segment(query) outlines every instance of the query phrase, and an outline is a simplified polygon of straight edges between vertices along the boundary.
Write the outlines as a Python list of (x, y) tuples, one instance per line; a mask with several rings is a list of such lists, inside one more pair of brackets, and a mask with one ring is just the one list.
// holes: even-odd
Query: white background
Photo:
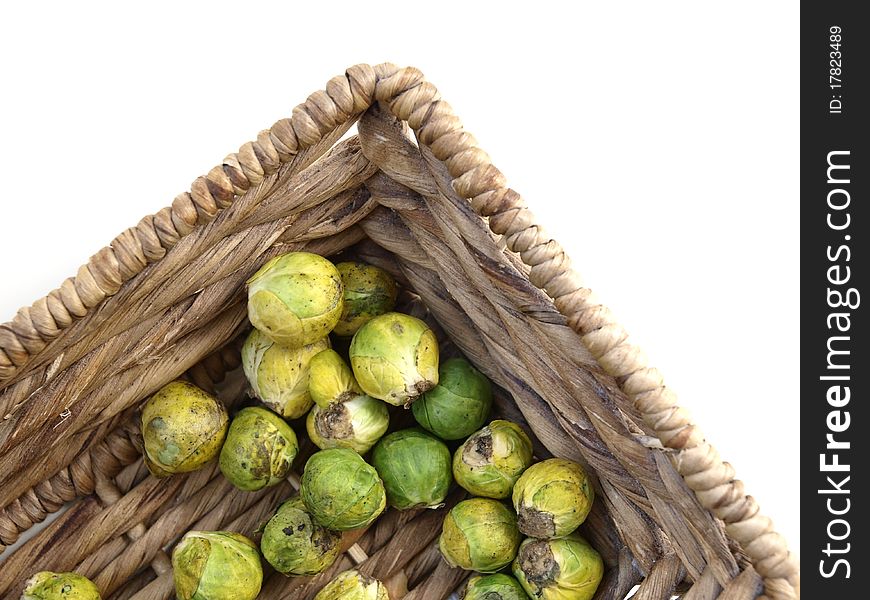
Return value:
[(799, 544), (799, 428), (798, 4), (793, 2), (657, 3), (535, 3), (535, 10), (515, 10), (502, 3), (293, 3), (148, 3), (142, 6), (22, 3), (8, 4), (0, 21), (0, 179), (0, 322), (54, 287), (121, 230), (168, 204), (196, 178), (353, 63), (387, 61), (420, 67), (551, 232), (568, 250), (586, 281), (617, 314), (755, 497), (797, 551)]

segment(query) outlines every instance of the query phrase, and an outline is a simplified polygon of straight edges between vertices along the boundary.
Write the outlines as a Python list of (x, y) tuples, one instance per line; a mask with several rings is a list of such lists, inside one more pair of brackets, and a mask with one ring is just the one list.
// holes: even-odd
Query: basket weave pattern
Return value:
[[(406, 308), (431, 321), (449, 349), (453, 344), (498, 386), (498, 414), (522, 423), (534, 434), (538, 457), (554, 455), (581, 461), (594, 471), (599, 500), (583, 531), (603, 555), (608, 571), (596, 598), (621, 599), (637, 583), (639, 599), (665, 600), (675, 593), (686, 599), (799, 598), (799, 569), (792, 555), (727, 463), (723, 462), (608, 310), (584, 287), (558, 243), (548, 238), (522, 200), (418, 70), (387, 65), (355, 65), (213, 169), (167, 207), (121, 234), (60, 286), (0, 328), (0, 550), (15, 542), (22, 532), (72, 500), (71, 507), (14, 553), (0, 555), (0, 596), (16, 598), (24, 579), (36, 569), (76, 570), (94, 579), (106, 598), (171, 598), (170, 545), (188, 529), (229, 529), (251, 534), (293, 490), (291, 481), (258, 493), (239, 492), (224, 480), (214, 464), (192, 474), (160, 480), (148, 476), (140, 458), (136, 407), (166, 382), (183, 375), (232, 405), (245, 395), (238, 369), (238, 339), (246, 327), (244, 282), (263, 262), (281, 253), (302, 249), (329, 256), (344, 252), (391, 270), (406, 290)], [(389, 512), (368, 530), (345, 536), (346, 554), (323, 576), (291, 579), (268, 573), (261, 598), (312, 597), (330, 575), (355, 563), (411, 598), (444, 598), (468, 575), (439, 560), (437, 539), (444, 510)], [(340, 140), (355, 122), (359, 135)]]

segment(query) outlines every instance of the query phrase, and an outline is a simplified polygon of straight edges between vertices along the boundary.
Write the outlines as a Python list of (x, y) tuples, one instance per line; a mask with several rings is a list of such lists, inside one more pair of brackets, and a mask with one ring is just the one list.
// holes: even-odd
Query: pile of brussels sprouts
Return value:
[[(296, 251), (270, 260), (248, 282), (248, 316), (254, 327), (242, 348), (242, 366), (253, 394), (264, 405), (243, 408), (231, 419), (220, 401), (190, 383), (175, 380), (150, 397), (141, 414), (145, 464), (156, 477), (194, 471), (217, 457), (222, 474), (239, 490), (257, 491), (287, 479), (300, 445), (289, 420), (302, 419), (309, 438), (319, 449), (305, 463), (299, 493), (280, 504), (263, 529), (259, 546), (241, 534), (227, 531), (187, 531), (171, 554), (176, 593), (180, 600), (244, 600), (257, 598), (263, 581), (261, 555), (276, 571), (289, 576), (311, 576), (330, 568), (342, 550), (342, 532), (367, 527), (389, 507), (399, 510), (443, 507), (454, 480), (473, 497), (457, 503), (445, 517), (438, 548), (449, 565), (484, 574), (470, 578), (462, 596), (466, 599), (507, 600), (531, 598), (584, 600), (592, 598), (604, 572), (600, 556), (575, 530), (587, 518), (594, 492), (581, 465), (556, 458), (533, 464), (532, 442), (520, 426), (505, 420), (488, 421), (493, 394), (489, 380), (462, 357), (439, 362), (439, 347), (434, 333), (423, 320), (394, 311), (398, 288), (389, 273), (368, 264), (346, 262), (335, 265), (318, 255)], [(97, 587), (78, 574), (38, 572), (28, 583), (23, 598), (98, 600)], [(315, 600), (390, 600), (384, 583), (352, 570), (340, 574), (318, 593)], [(389, 431), (391, 405), (409, 407), (419, 427)], [(350, 339), (346, 359), (331, 346), (330, 333), (335, 340)]]
[[(603, 563), (600, 555), (575, 531), (585, 520), (591, 509), (594, 493), (584, 469), (576, 462), (555, 458), (532, 464), (532, 443), (519, 425), (507, 421), (495, 420), (469, 437), (454, 454), (453, 475), (458, 484), (476, 497), (459, 502), (444, 519), (439, 545), (442, 555), (449, 564), (484, 574), (470, 579), (462, 597), (468, 600), (522, 600), (528, 598), (571, 600), (590, 600), (594, 595), (603, 575)], [(513, 576), (498, 572), (510, 566)], [(510, 498), (512, 506), (504, 504)]]

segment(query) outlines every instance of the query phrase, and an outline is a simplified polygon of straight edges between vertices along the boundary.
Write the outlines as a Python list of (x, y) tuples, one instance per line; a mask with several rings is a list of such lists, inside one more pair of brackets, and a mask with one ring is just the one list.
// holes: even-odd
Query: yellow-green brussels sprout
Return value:
[(403, 314), (392, 312), (375, 317), (358, 330), (354, 336), (349, 351), (350, 361), (356, 380), (365, 393), (394, 405), (406, 405), (412, 402), (421, 394), (433, 388), (438, 382), (438, 345), (434, 333), (422, 320)]
[(457, 482), (465, 489), (474, 495), (498, 499), (509, 498), (516, 481), (532, 462), (532, 443), (518, 424), (503, 420), (494, 420), (488, 425), (468, 438), (455, 452), (453, 462), (453, 475)]
[(334, 402), (345, 402), (363, 393), (354, 378), (351, 370), (338, 353), (333, 350), (329, 349), (320, 352), (311, 359), (310, 366), (309, 391), (312, 399), (320, 408), (325, 408)]
[(311, 410), (306, 420), (306, 428), (312, 441), (321, 449), (336, 448), (349, 448), (361, 454), (366, 453), (387, 431), (389, 424), (389, 413), (385, 403), (366, 395), (359, 395), (351, 400), (329, 404), (325, 409), (315, 405)]
[(417, 428), (395, 431), (382, 439), (374, 448), (371, 459), (372, 464), (383, 481), (389, 505), (400, 510), (420, 507), (435, 508), (442, 506), (447, 496), (452, 479), (450, 451), (444, 443), (433, 436)]
[(376, 579), (362, 574), (355, 570), (349, 570), (341, 573), (317, 593), (313, 600), (390, 600), (388, 593), (383, 583)]
[(177, 473), (194, 471), (218, 455), (228, 428), (228, 415), (223, 405), (213, 397), (195, 385), (182, 381), (174, 381), (164, 386), (147, 401), (141, 412), (141, 426), (145, 453), (144, 461), (150, 472), (157, 477), (164, 477)]
[(320, 450), (310, 457), (306, 464), (301, 481), (301, 496), (307, 509), (317, 522), (327, 528), (342, 531), (365, 527), (374, 521), (386, 508), (386, 499), (384, 487), (375, 469), (363, 460), (361, 456), (353, 450), (342, 448)]
[(264, 528), (260, 546), (263, 556), (277, 571), (286, 575), (313, 575), (321, 572), (333, 564), (340, 551), (341, 534), (317, 524), (305, 508), (302, 498), (297, 495), (282, 504)]
[(256, 407), (241, 409), (231, 422), (228, 433), (220, 454), (219, 465), (224, 476), (235, 486), (246, 491), (254, 491), (278, 484), (285, 478), (298, 451), (298, 442), (295, 433), (285, 421), (270, 411)]
[(460, 596), (461, 600), (529, 600), (523, 588), (515, 578), (506, 574), (498, 573), (489, 575), (471, 577)]
[(329, 334), (338, 322), (343, 308), (343, 287), (340, 274), (333, 264), (321, 256), (304, 252), (293, 252), (273, 258), (260, 268), (248, 281), (248, 315), (252, 325), (276, 343), (287, 347), (296, 348), (313, 343)]
[(333, 331), (338, 336), (351, 336), (363, 325), (374, 317), (393, 310), (397, 296), (397, 286), (391, 275), (378, 267), (358, 262), (343, 262), (336, 265), (344, 286), (344, 308), (340, 319)]
[(515, 484), (513, 492), (513, 503), (518, 516), (518, 525), (521, 532), (533, 538), (557, 538), (570, 534), (585, 520), (591, 509), (594, 497), (594, 491), (583, 467), (578, 463), (564, 459), (554, 458), (537, 463), (528, 468)]
[(254, 600), (259, 593), (262, 584), (263, 574), (257, 547), (253, 542), (241, 534), (223, 531), (189, 531), (182, 538), (171, 554), (176, 595), (179, 600)]
[(485, 424), (492, 404), (492, 389), (488, 379), (463, 358), (451, 358), (439, 366), (439, 383), (412, 404), (412, 412), (417, 422), (424, 428), (445, 440), (455, 440), (467, 437)]
[(278, 414), (288, 419), (294, 419), (303, 416), (313, 404), (309, 391), (310, 365), (312, 358), (319, 353), (329, 348), (329, 337), (323, 337), (312, 343), (301, 347), (291, 348), (276, 344), (258, 330), (253, 329), (243, 345), (241, 353), (244, 372), (256, 397)]
[(83, 576), (73, 572), (59, 573), (44, 571), (34, 574), (25, 584), (21, 600), (102, 600), (98, 588), (88, 579)]
[(516, 559), (513, 564), (513, 573), (530, 598), (545, 600), (591, 600), (600, 584), (604, 571), (603, 561), (597, 551), (584, 539), (576, 534), (564, 538), (547, 540), (525, 539), (521, 545)]
[(521, 537), (516, 524), (516, 515), (500, 501), (484, 498), (472, 498), (458, 503), (445, 517), (439, 543), (440, 552), (450, 566), (487, 573), (493, 573), (508, 565), (516, 555)]

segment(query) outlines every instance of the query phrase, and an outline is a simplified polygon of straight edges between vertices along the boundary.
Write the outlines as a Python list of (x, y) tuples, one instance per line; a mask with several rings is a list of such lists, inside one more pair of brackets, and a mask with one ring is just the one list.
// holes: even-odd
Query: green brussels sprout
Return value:
[(420, 507), (435, 508), (442, 506), (447, 496), (452, 479), (451, 474), (451, 457), (449, 449), (442, 441), (418, 428), (413, 428), (393, 432), (382, 439), (374, 448), (371, 459), (372, 464), (383, 481), (389, 505), (400, 510)]
[(285, 478), (298, 451), (297, 437), (291, 427), (282, 419), (270, 411), (256, 407), (247, 407), (238, 412), (230, 424), (228, 433), (220, 454), (219, 465), (222, 472), (229, 481), (238, 488), (247, 491), (254, 491), (278, 484)]
[(492, 400), (492, 389), (488, 379), (463, 358), (451, 358), (439, 366), (439, 383), (412, 404), (412, 412), (417, 422), (425, 429), (445, 440), (455, 440), (466, 438), (485, 424), (491, 408)]
[(317, 593), (313, 600), (390, 600), (387, 590), (383, 583), (376, 579), (362, 574), (355, 570), (349, 570), (341, 573)]
[(438, 343), (432, 330), (421, 319), (398, 313), (392, 312), (375, 317), (359, 329), (353, 338), (349, 351), (351, 365), (357, 381), (366, 394), (397, 406), (410, 404), (421, 394), (433, 388), (438, 382)]
[(498, 573), (484, 576), (475, 576), (470, 578), (460, 597), (463, 600), (529, 600), (523, 588), (515, 578), (506, 574)]
[(313, 343), (329, 334), (338, 322), (343, 310), (343, 287), (340, 274), (334, 265), (326, 259), (318, 255), (304, 252), (293, 252), (273, 258), (261, 267), (248, 281), (248, 315), (252, 324), (275, 343), (292, 348), (296, 348)]
[(144, 447), (144, 461), (150, 472), (157, 477), (164, 477), (177, 473), (194, 471), (218, 455), (228, 428), (228, 414), (223, 405), (213, 397), (193, 384), (182, 381), (174, 381), (164, 386), (147, 401), (141, 412), (141, 425)]
[(564, 459), (552, 458), (530, 466), (517, 481), (513, 491), (513, 504), (518, 516), (518, 525), (521, 532), (528, 536), (536, 538), (556, 538), (568, 535), (583, 523), (591, 509), (594, 498), (594, 491), (583, 467), (578, 463)]
[(178, 600), (254, 600), (260, 592), (263, 576), (263, 572), (257, 547), (251, 540), (238, 533), (222, 531), (189, 531), (182, 538), (171, 554), (176, 594)]
[(306, 509), (301, 498), (297, 495), (281, 504), (264, 528), (260, 546), (263, 556), (277, 571), (286, 575), (312, 575), (320, 573), (333, 564), (340, 552), (341, 534), (326, 528), (316, 523)]
[(495, 420), (468, 438), (455, 452), (453, 462), (453, 475), (457, 482), (473, 495), (499, 499), (509, 498), (514, 485), (520, 476), (532, 463), (532, 443), (518, 424), (503, 420)]
[(56, 573), (48, 571), (42, 571), (34, 574), (25, 584), (21, 600), (102, 600), (98, 588), (87, 578), (74, 572)]
[(319, 352), (311, 359), (310, 366), (309, 391), (312, 399), (320, 408), (325, 408), (333, 403), (346, 401), (360, 395), (362, 391), (354, 378), (353, 373), (338, 353), (330, 349)]
[(564, 538), (547, 540), (527, 539), (523, 541), (512, 567), (514, 575), (531, 598), (546, 600), (592, 600), (603, 576), (604, 568), (601, 556), (587, 541), (576, 533)]
[(366, 395), (359, 395), (351, 400), (331, 404), (324, 409), (316, 405), (310, 411), (306, 420), (306, 428), (312, 441), (321, 449), (336, 448), (349, 448), (361, 454), (366, 453), (387, 431), (389, 424), (389, 413), (385, 403)]
[(276, 344), (258, 330), (253, 329), (244, 343), (241, 353), (244, 372), (256, 397), (278, 414), (288, 419), (295, 419), (304, 415), (313, 404), (309, 391), (310, 362), (315, 355), (329, 348), (329, 337), (324, 337), (310, 344), (301, 347), (291, 348)]
[(341, 531), (360, 528), (370, 525), (386, 508), (386, 499), (384, 487), (375, 469), (363, 460), (361, 456), (353, 450), (342, 448), (317, 451), (307, 462), (301, 480), (301, 496), (307, 509), (317, 522), (325, 527)]
[(487, 573), (493, 573), (508, 565), (516, 555), (521, 537), (517, 527), (515, 514), (500, 501), (484, 498), (472, 498), (458, 503), (445, 517), (439, 543), (440, 552), (450, 566)]
[(352, 336), (358, 329), (372, 318), (390, 311), (395, 307), (398, 291), (395, 281), (389, 273), (377, 267), (359, 262), (343, 262), (336, 265), (344, 285), (344, 305), (340, 320), (333, 330), (337, 336)]

